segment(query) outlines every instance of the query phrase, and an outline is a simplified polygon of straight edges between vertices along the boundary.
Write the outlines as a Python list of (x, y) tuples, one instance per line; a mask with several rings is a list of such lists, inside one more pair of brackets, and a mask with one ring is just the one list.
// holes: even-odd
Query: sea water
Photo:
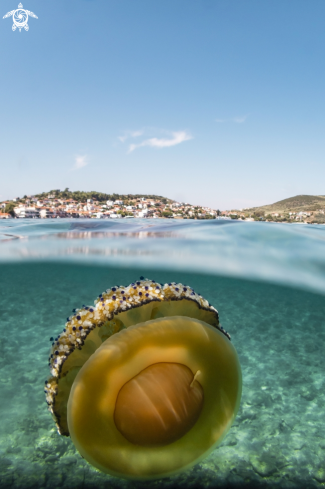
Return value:
[[(320, 226), (220, 221), (148, 220), (4, 220), (0, 224), (0, 488), (146, 488), (196, 487), (201, 488), (264, 487), (303, 488), (324, 487), (325, 476), (325, 227)], [(81, 458), (70, 439), (58, 435), (45, 402), (43, 386), (49, 374), (47, 362), (51, 336), (60, 333), (73, 308), (92, 303), (99, 293), (116, 284), (128, 285), (141, 275), (162, 282), (175, 281), (190, 285), (218, 309), (222, 326), (231, 334), (233, 343), (239, 355), (243, 376), (242, 400), (236, 420), (221, 445), (199, 464), (177, 476), (149, 482), (135, 482), (116, 479), (98, 471)]]

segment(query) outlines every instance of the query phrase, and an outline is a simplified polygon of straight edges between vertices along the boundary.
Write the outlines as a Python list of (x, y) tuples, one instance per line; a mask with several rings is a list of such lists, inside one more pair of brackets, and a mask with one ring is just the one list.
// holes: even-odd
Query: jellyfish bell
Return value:
[(241, 371), (237, 355), (228, 335), (219, 324), (218, 313), (208, 302), (189, 287), (174, 283), (162, 285), (146, 279), (134, 283), (127, 287), (114, 287), (101, 294), (95, 302), (95, 306), (75, 310), (73, 316), (69, 318), (62, 334), (53, 341), (49, 362), (52, 375), (45, 385), (46, 399), (60, 434), (70, 437), (82, 456), (95, 467), (114, 476), (132, 479), (150, 479), (168, 476), (184, 470), (202, 459), (222, 440), (236, 416), (241, 396)]

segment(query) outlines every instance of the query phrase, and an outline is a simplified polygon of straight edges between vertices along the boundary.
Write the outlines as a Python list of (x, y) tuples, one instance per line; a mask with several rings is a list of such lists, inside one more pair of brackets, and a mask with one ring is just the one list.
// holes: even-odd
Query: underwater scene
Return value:
[[(102, 220), (15, 220), (0, 221), (0, 488), (7, 488), (203, 488), (317, 488), (325, 485), (325, 226), (275, 224), (259, 222), (162, 220), (158, 219)], [(158, 429), (146, 429), (145, 422), (157, 408), (152, 400), (155, 394), (159, 403), (169, 388), (166, 376), (172, 377), (177, 388), (169, 393), (175, 404), (187, 402), (187, 417), (182, 426), (173, 427), (167, 437)], [(106, 382), (116, 390), (114, 414), (101, 404), (110, 394), (97, 399), (97, 392)], [(129, 422), (137, 408), (137, 400), (149, 384), (148, 411), (137, 413), (137, 422)], [(142, 374), (151, 363), (155, 368), (143, 379), (138, 376), (135, 384), (125, 381), (133, 376), (131, 367)], [(182, 390), (183, 380), (188, 374), (185, 362), (190, 366), (190, 394)], [(157, 370), (156, 366), (167, 365), (170, 372)], [(111, 370), (104, 366), (115, 357)], [(160, 355), (163, 346), (168, 353), (166, 358)], [(107, 452), (108, 463), (100, 457)], [(137, 358), (142, 366), (134, 367)]]

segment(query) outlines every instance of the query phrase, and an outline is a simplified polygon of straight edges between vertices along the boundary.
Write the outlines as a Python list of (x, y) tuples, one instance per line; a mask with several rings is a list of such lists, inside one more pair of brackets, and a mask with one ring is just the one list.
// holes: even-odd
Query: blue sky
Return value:
[(39, 19), (29, 18), (29, 32), (12, 31), (12, 18), (1, 19), (7, 12), (17, 8), (19, 0), (1, 0), (0, 25), (0, 135), (0, 200), (53, 189), (96, 190), (111, 193), (154, 193), (183, 201), (225, 209), (267, 204), (298, 194), (325, 194), (325, 1), (319, 0), (146, 0), (22, 0), (23, 6), (37, 15)]

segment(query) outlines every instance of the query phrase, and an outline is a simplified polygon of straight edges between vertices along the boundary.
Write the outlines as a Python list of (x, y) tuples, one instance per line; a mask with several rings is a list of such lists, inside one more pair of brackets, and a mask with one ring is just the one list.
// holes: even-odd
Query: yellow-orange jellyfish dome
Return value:
[(93, 306), (76, 309), (60, 335), (53, 340), (49, 361), (52, 375), (45, 385), (46, 399), (60, 434), (70, 436), (82, 456), (95, 467), (114, 476), (133, 479), (147, 479), (169, 476), (187, 468), (206, 456), (222, 439), (232, 424), (239, 406), (241, 394), (241, 372), (237, 354), (226, 331), (220, 326), (216, 309), (190, 287), (174, 283), (163, 285), (143, 278), (127, 287), (120, 286), (112, 287), (98, 297)]

